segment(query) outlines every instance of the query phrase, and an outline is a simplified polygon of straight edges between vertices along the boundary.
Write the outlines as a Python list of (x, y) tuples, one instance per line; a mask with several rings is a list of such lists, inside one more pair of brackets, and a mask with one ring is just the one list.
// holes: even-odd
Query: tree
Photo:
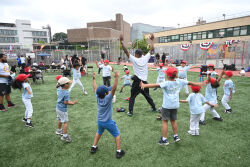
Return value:
[(146, 38), (144, 38), (141, 40), (138, 39), (133, 42), (132, 47), (134, 49), (141, 49), (144, 53), (148, 53), (149, 49), (148, 44)]
[(53, 41), (66, 41), (67, 39), (67, 34), (63, 32), (58, 32), (60, 33), (55, 33), (53, 36)]

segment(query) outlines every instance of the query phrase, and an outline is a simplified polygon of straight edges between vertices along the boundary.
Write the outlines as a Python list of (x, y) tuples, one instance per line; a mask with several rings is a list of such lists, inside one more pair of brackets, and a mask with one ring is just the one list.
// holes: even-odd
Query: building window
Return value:
[(180, 36), (180, 41), (183, 41), (184, 39), (184, 37), (182, 33)]
[(219, 37), (221, 38), (225, 36), (225, 29), (220, 29), (219, 32)]
[(47, 38), (33, 38), (33, 43), (36, 43), (43, 42), (47, 43)]
[(213, 38), (213, 31), (209, 31), (208, 33), (208, 37), (209, 39)]
[(167, 43), (168, 41), (167, 42), (167, 37), (164, 37), (163, 42), (163, 43)]
[(233, 28), (227, 28), (227, 34), (226, 32), (227, 36), (226, 34), (227, 37), (232, 37), (233, 35)]
[(240, 27), (234, 27), (233, 36), (239, 36), (240, 31)]
[(171, 40), (172, 42), (179, 41), (179, 35), (173, 35), (172, 37), (171, 35)]
[(0, 35), (17, 35), (17, 30), (12, 30), (0, 29)]
[(187, 41), (188, 39), (188, 34), (184, 34), (184, 41)]
[(188, 34), (188, 40), (192, 40), (192, 34)]
[(197, 40), (200, 40), (202, 36), (201, 34), (203, 33), (199, 32), (197, 34)]
[(202, 32), (202, 39), (207, 39), (207, 32)]
[(193, 40), (196, 40), (197, 38), (197, 33), (193, 33)]
[(169, 35), (167, 38), (167, 42), (171, 42), (171, 37)]
[(0, 43), (18, 43), (19, 41), (20, 40), (16, 37), (0, 37)]
[(240, 28), (240, 35), (247, 35), (247, 26), (244, 26)]
[(45, 31), (33, 31), (32, 34), (32, 36), (47, 36), (47, 32)]

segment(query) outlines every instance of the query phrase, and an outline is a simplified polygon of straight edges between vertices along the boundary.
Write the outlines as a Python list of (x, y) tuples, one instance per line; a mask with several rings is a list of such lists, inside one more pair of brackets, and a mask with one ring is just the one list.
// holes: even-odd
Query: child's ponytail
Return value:
[(22, 82), (15, 79), (12, 83), (12, 88), (15, 89), (20, 89), (21, 91), (22, 86)]

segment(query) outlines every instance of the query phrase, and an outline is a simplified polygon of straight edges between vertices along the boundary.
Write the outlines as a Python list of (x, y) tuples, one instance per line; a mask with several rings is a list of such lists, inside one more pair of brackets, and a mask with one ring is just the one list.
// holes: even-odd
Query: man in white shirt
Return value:
[(6, 111), (6, 109), (3, 104), (3, 100), (4, 96), (5, 96), (8, 103), (8, 108), (15, 107), (15, 104), (12, 103), (10, 98), (11, 88), (11, 83), (12, 77), (10, 75), (10, 71), (9, 66), (7, 62), (7, 56), (4, 54), (0, 53), (0, 111)]
[(123, 49), (125, 53), (133, 65), (134, 76), (132, 77), (133, 81), (132, 87), (131, 90), (131, 95), (129, 101), (129, 109), (128, 116), (133, 116), (133, 109), (136, 96), (140, 93), (143, 95), (151, 106), (152, 107), (151, 109), (152, 111), (156, 111), (155, 105), (152, 99), (149, 94), (149, 89), (147, 88), (143, 90), (140, 87), (140, 82), (147, 83), (148, 72), (148, 68), (147, 64), (151, 56), (152, 52), (154, 48), (154, 44), (153, 39), (154, 41), (154, 37), (152, 34), (150, 38), (152, 42), (150, 49), (150, 51), (144, 56), (143, 57), (143, 52), (140, 50), (136, 50), (135, 55), (135, 56), (129, 54), (128, 50), (126, 48), (123, 43), (123, 36), (120, 36), (120, 41)]

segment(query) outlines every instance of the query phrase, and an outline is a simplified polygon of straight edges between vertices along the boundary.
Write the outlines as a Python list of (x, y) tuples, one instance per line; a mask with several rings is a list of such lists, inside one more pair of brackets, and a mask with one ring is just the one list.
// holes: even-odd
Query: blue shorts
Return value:
[(102, 122), (98, 121), (97, 124), (97, 129), (98, 127), (97, 132), (99, 135), (103, 135), (101, 134), (103, 133), (105, 129), (109, 131), (109, 133), (111, 133), (114, 138), (115, 136), (115, 138), (120, 135), (120, 133), (116, 124), (114, 120), (110, 120), (106, 122)]

